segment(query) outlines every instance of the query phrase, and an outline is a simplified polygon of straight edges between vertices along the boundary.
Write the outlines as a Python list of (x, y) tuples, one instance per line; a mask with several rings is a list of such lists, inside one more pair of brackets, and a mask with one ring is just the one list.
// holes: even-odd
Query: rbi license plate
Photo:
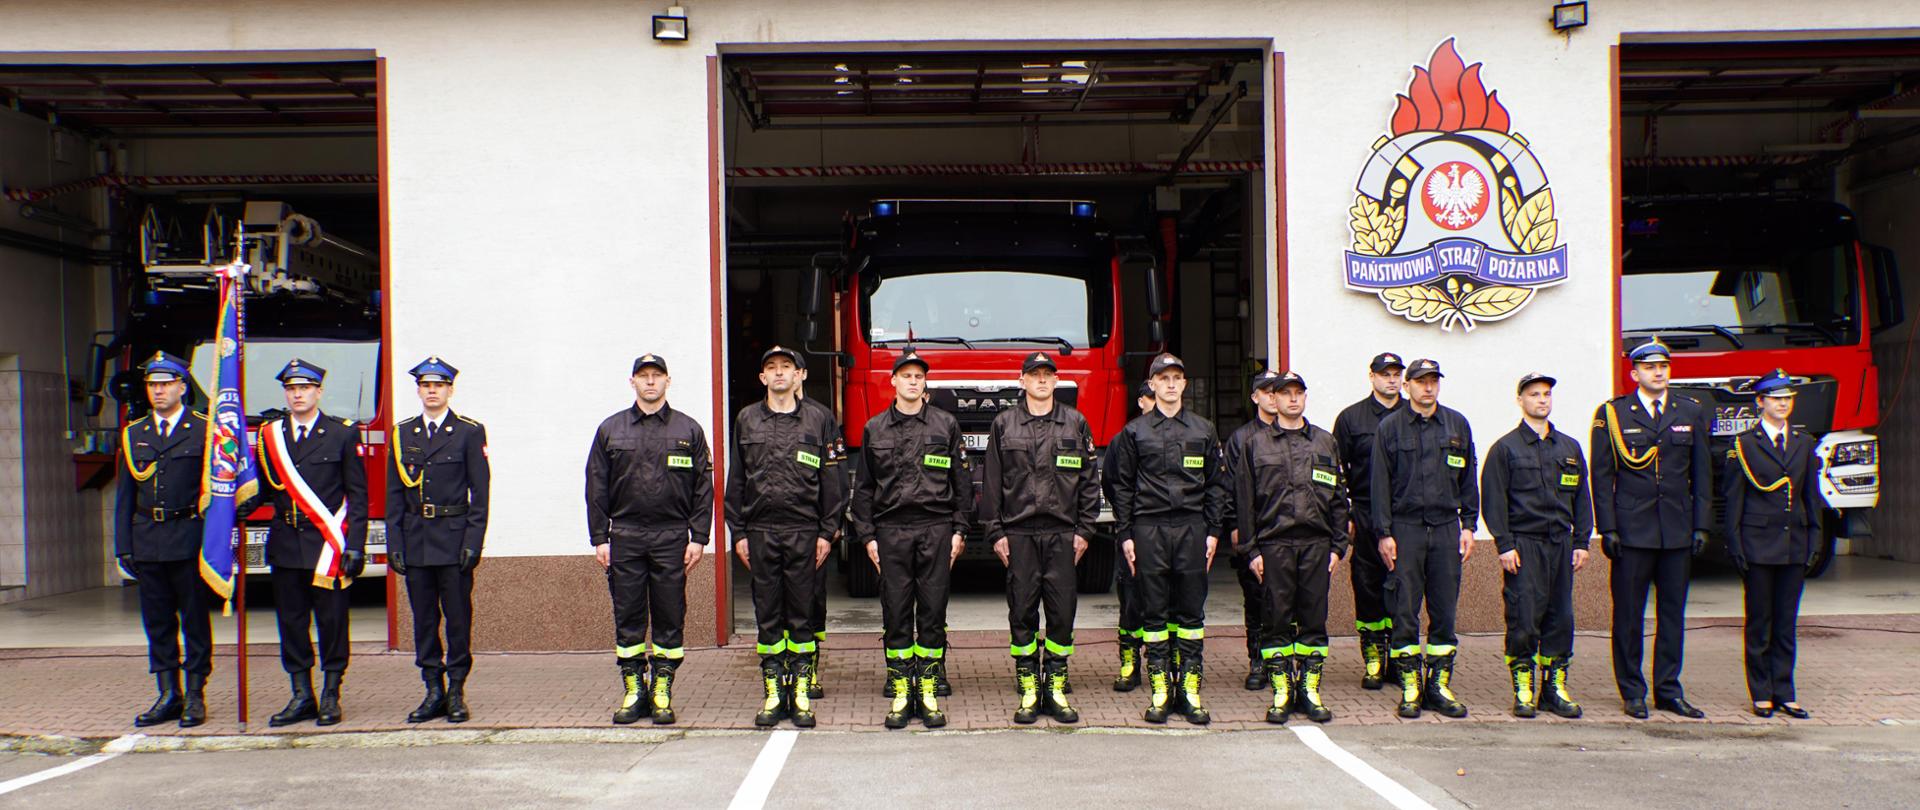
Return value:
[(963, 438), (965, 449), (977, 452), (983, 452), (987, 449), (988, 439), (988, 434), (984, 433), (964, 433)]
[(265, 546), (267, 539), (268, 529), (249, 527), (246, 532), (245, 553), (245, 565), (246, 569), (265, 568)]
[(1716, 410), (1712, 426), (1712, 435), (1716, 437), (1730, 437), (1751, 429), (1758, 421), (1757, 415), (1749, 415), (1746, 408), (1721, 408)]

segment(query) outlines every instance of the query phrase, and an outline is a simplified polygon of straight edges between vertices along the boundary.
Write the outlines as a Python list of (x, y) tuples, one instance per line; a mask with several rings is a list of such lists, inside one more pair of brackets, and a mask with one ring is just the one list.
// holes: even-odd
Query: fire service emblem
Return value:
[(1481, 63), (1465, 65), (1450, 37), (1435, 50), (1427, 67), (1414, 66), (1407, 94), (1398, 96), (1388, 133), (1377, 140), (1359, 178), (1350, 217), (1352, 241), (1343, 263), (1346, 287), (1378, 296), (1389, 311), (1417, 323), (1438, 323), (1445, 332), (1507, 318), (1521, 310), (1539, 290), (1567, 280), (1567, 247), (1559, 242), (1552, 195), (1546, 175), (1521, 134), (1512, 130), (1507, 109), (1482, 82)]

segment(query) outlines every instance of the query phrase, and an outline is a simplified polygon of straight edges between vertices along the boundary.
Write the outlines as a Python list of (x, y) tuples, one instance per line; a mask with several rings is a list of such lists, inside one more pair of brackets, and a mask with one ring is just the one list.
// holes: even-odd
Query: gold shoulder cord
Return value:
[(1608, 402), (1603, 406), (1608, 430), (1615, 454), (1622, 464), (1630, 469), (1642, 470), (1651, 465), (1657, 469), (1659, 445), (1657, 441), (1643, 453), (1637, 456), (1627, 449), (1618, 421), (1617, 413), (1612, 402)]
[(405, 488), (417, 489), (421, 486), (425, 473), (414, 477), (409, 477), (402, 458), (399, 429), (397, 423), (392, 429), (389, 449), (399, 478)]
[(272, 489), (283, 492), (286, 488), (285, 483), (274, 481), (272, 475), (272, 465), (268, 459), (264, 445), (265, 441), (264, 436), (267, 431), (275, 428), (277, 423), (271, 422), (262, 426), (260, 433), (256, 437), (255, 448), (257, 457), (259, 461), (258, 468), (260, 472), (260, 478), (266, 482)]
[(131, 454), (131, 444), (128, 433), (131, 425), (122, 428), (121, 439), (123, 454), (128, 471), (136, 482), (145, 482), (152, 478), (157, 469), (157, 461), (141, 468), (136, 465)]
[(1747, 460), (1744, 450), (1745, 443), (1740, 437), (1736, 437), (1735, 444), (1735, 455), (1749, 483), (1763, 493), (1770, 493), (1785, 487), (1789, 504), (1792, 502), (1792, 484), (1789, 476), (1784, 475), (1769, 485), (1763, 485), (1756, 478)]

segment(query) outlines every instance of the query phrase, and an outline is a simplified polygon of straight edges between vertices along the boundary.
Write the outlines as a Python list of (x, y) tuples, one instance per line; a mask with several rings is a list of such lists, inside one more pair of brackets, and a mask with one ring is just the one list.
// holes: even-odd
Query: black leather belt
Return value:
[(197, 509), (189, 507), (190, 508), (175, 509), (153, 508), (149, 510), (150, 519), (156, 523), (162, 523), (171, 520), (178, 520), (197, 516)]
[(469, 505), (462, 504), (456, 505), (421, 504), (420, 513), (424, 519), (432, 519), (457, 516), (466, 514), (469, 510)]

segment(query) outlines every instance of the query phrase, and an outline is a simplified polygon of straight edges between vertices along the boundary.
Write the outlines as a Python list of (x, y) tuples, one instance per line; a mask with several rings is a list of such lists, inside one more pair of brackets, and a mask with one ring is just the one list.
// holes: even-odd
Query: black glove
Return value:
[(1744, 555), (1735, 553), (1730, 553), (1730, 558), (1735, 568), (1742, 574), (1746, 574), (1749, 569), (1748, 562)]
[(1607, 532), (1601, 534), (1601, 546), (1603, 554), (1611, 561), (1617, 558), (1620, 546), (1620, 539), (1617, 533), (1611, 532)]
[(473, 571), (477, 566), (481, 559), (481, 555), (477, 550), (469, 548), (462, 548), (460, 555), (459, 566), (460, 571), (464, 573)]
[(352, 550), (347, 550), (342, 555), (344, 576), (351, 578), (360, 576), (364, 569), (365, 563), (365, 556), (362, 551)]
[(406, 566), (401, 549), (397, 547), (390, 547), (388, 555), (388, 566), (395, 573), (401, 576), (405, 576), (407, 572)]
[(1708, 538), (1708, 532), (1697, 530), (1692, 534), (1692, 554), (1697, 557), (1704, 551)]
[(127, 578), (128, 578), (138, 583), (138, 576), (134, 556), (130, 553), (117, 555), (117, 559), (119, 566)]

